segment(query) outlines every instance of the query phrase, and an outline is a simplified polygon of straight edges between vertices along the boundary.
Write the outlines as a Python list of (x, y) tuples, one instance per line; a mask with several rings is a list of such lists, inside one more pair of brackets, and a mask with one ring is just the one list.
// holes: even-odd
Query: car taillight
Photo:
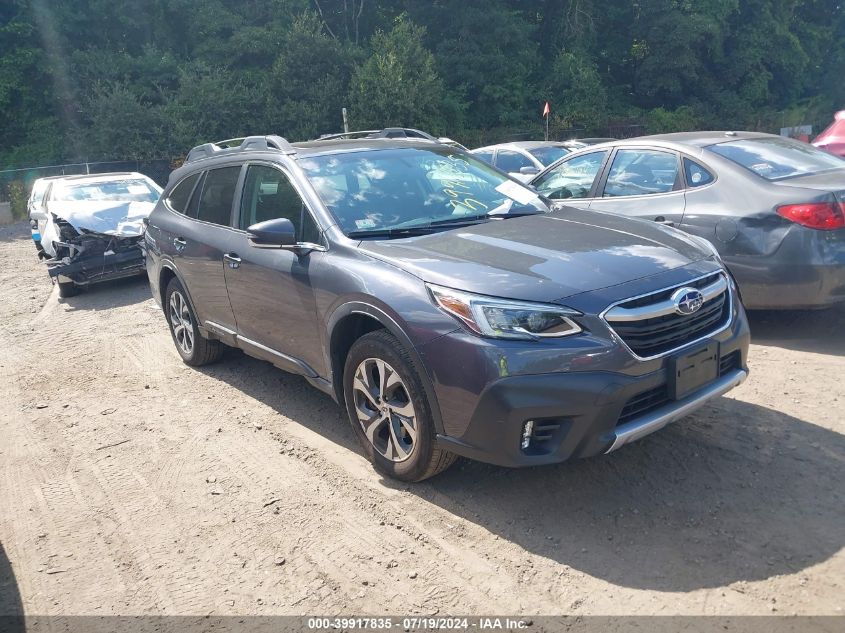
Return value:
[(832, 230), (845, 228), (845, 203), (839, 202), (826, 202), (822, 203), (810, 203), (786, 205), (778, 207), (777, 213), (787, 219), (807, 227), (820, 230)]

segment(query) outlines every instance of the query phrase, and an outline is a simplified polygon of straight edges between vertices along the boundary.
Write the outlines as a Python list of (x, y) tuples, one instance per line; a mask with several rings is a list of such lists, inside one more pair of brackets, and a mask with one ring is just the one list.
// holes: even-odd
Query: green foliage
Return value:
[(20, 180), (13, 180), (7, 186), (7, 194), (10, 205), (11, 214), (14, 219), (22, 219), (26, 217), (27, 201), (27, 192), (24, 182)]
[(375, 128), (389, 126), (410, 126), (439, 131), (446, 127), (443, 105), (445, 94), (444, 86), (437, 73), (433, 55), (423, 45), (424, 29), (413, 25), (405, 16), (400, 16), (389, 32), (378, 31), (372, 38), (372, 55), (357, 68), (351, 80), (350, 95), (352, 126), (358, 128)]
[(574, 52), (561, 51), (555, 59), (552, 67), (551, 84), (548, 90), (549, 100), (556, 104), (555, 120), (557, 125), (567, 128), (585, 129), (594, 129), (600, 127), (607, 118), (608, 103), (606, 90), (603, 85), (595, 63), (581, 52)]
[(644, 2), (581, 0), (429, 0), (123, 0), (3, 0), (0, 9), (0, 169), (79, 160), (179, 157), (196, 143), (248, 134), (277, 133), (299, 140), (342, 129), (341, 108), (348, 107), (352, 128), (412, 125), (474, 144), (516, 137), (542, 137), (542, 102), (550, 100), (552, 135), (590, 134), (603, 136), (620, 123), (643, 123), (649, 132), (702, 128), (777, 130), (781, 125), (813, 123), (819, 131), (845, 103), (845, 13), (841, 0), (651, 0)]
[(351, 76), (356, 63), (362, 57), (359, 49), (348, 43), (340, 41), (328, 35), (316, 13), (306, 12), (295, 19), (284, 40), (270, 72), (269, 80), (271, 88), (267, 101), (268, 127), (292, 139), (314, 138), (320, 134), (342, 130), (341, 108), (345, 106)]
[(698, 123), (698, 117), (692, 108), (687, 106), (682, 106), (673, 111), (667, 110), (661, 107), (656, 108), (646, 113), (646, 124), (650, 133), (665, 133), (696, 130)]

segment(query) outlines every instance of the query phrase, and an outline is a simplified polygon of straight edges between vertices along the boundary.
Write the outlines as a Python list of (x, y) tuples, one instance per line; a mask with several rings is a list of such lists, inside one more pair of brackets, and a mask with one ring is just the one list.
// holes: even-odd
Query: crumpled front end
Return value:
[[(139, 245), (142, 235), (123, 236), (100, 233), (82, 228), (77, 229), (64, 219), (53, 216), (49, 233), (52, 258), (46, 260), (49, 276), (63, 282), (73, 281), (77, 285), (83, 286), (103, 281), (136, 275), (145, 272), (145, 260)], [(46, 230), (44, 238), (49, 235)]]

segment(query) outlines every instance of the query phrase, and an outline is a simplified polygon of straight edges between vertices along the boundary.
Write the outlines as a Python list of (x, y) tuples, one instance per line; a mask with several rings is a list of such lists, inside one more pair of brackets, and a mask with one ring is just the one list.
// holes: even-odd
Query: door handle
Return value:
[(653, 220), (657, 223), (667, 226), (673, 227), (675, 226), (675, 222), (668, 220), (663, 216), (658, 216)]
[(187, 242), (184, 238), (180, 237), (173, 238), (173, 244), (177, 251), (183, 250), (187, 246)]
[(228, 262), (229, 267), (233, 269), (237, 269), (242, 261), (243, 260), (234, 253), (228, 253), (223, 255), (224, 261)]

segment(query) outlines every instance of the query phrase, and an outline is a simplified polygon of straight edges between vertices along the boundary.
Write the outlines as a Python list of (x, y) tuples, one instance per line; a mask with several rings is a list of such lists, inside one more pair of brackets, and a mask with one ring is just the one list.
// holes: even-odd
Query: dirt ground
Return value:
[(232, 350), (217, 364), (198, 370), (183, 365), (143, 279), (112, 283), (68, 300), (58, 300), (22, 223), (0, 230), (0, 613), (53, 614), (706, 614), (839, 614), (845, 607), (845, 311), (753, 314), (752, 377), (741, 387), (696, 414), (609, 456), (536, 469), (511, 470), (465, 461), (433, 480), (410, 487), (380, 478), (361, 455), (347, 421), (333, 401), (298, 378)]

